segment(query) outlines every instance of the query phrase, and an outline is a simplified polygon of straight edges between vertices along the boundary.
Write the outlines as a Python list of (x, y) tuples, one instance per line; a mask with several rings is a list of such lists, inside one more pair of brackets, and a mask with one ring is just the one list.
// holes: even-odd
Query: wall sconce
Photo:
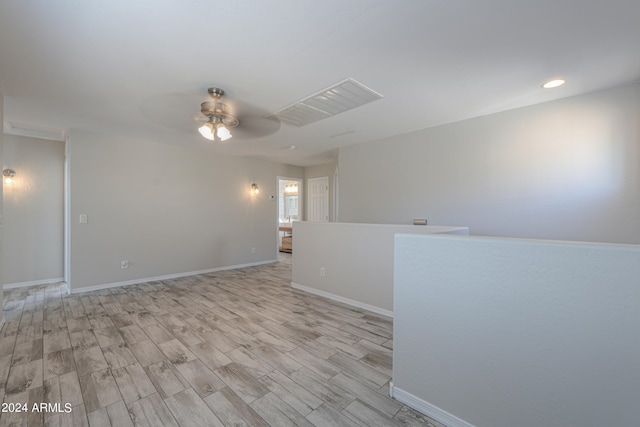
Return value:
[(251, 194), (253, 195), (257, 195), (259, 192), (259, 188), (257, 184), (256, 183), (252, 183), (254, 184), (251, 184)]
[(3, 170), (3, 179), (5, 184), (9, 185), (13, 184), (16, 173), (13, 169), (11, 169), (7, 168)]

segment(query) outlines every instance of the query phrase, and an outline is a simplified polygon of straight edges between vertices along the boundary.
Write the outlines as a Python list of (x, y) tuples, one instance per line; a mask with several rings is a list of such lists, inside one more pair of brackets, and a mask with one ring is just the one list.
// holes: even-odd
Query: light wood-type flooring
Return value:
[(0, 333), (0, 416), (0, 426), (292, 426), (441, 426), (387, 396), (392, 369), (392, 319), (291, 289), (291, 260), (272, 264), (69, 295), (60, 284), (5, 290), (4, 312), (6, 323)]

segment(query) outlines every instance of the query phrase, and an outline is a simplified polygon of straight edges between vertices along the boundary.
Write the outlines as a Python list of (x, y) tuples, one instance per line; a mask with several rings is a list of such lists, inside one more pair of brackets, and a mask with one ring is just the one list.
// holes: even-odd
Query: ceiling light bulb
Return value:
[(229, 130), (229, 129), (222, 124), (220, 124), (217, 129), (217, 134), (218, 138), (222, 141), (225, 141), (233, 136), (231, 134)]
[(209, 140), (214, 140), (214, 135), (212, 131), (213, 127), (212, 123), (207, 122), (202, 125), (202, 126), (198, 128), (198, 130), (203, 137)]
[(563, 79), (554, 79), (549, 81), (548, 81), (541, 86), (546, 89), (555, 88), (563, 85), (567, 82)]

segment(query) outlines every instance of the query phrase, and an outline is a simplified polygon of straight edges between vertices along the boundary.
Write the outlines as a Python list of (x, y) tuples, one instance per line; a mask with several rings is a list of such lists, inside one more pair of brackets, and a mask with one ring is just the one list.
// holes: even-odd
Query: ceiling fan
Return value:
[(230, 129), (239, 125), (239, 120), (235, 117), (227, 112), (226, 105), (220, 101), (225, 92), (222, 89), (213, 87), (208, 89), (208, 92), (213, 101), (208, 101), (201, 103), (201, 113), (208, 118), (208, 121), (201, 125), (198, 130), (203, 137), (209, 140), (213, 140), (226, 141), (232, 137)]
[[(232, 134), (233, 139), (245, 141), (264, 137), (277, 132), (280, 128), (280, 122), (277, 118), (270, 116), (267, 110), (249, 103), (227, 97), (224, 90), (214, 86), (208, 89), (205, 100), (201, 89), (196, 91), (161, 93), (149, 97), (141, 105), (140, 112), (147, 119), (166, 129), (186, 135), (194, 135), (194, 119), (195, 127), (203, 137), (215, 141), (229, 140)], [(200, 111), (194, 112), (194, 105), (200, 104)]]

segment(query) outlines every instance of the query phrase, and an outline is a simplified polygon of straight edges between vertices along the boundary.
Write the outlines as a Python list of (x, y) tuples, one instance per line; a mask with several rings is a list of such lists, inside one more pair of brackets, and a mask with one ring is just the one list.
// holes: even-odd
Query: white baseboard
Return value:
[(394, 399), (448, 427), (474, 427), (473, 425), (438, 407), (415, 396), (392, 385), (390, 387), (390, 396)]
[(35, 281), (22, 282), (16, 283), (6, 284), (2, 285), (3, 289), (12, 289), (32, 286), (49, 284), (56, 283), (64, 282), (64, 278), (54, 278), (52, 279), (47, 279)]
[(95, 285), (72, 289), (67, 285), (71, 294), (100, 290), (149, 282), (167, 280), (215, 272), (242, 268), (274, 263), (278, 260), (267, 260), (258, 262), (221, 267), (203, 270), (179, 273), (161, 276), (142, 278), (126, 281)]
[(330, 293), (293, 282), (291, 282), (291, 286), (296, 289), (333, 300), (349, 305), (376, 313), (388, 317), (393, 318), (393, 312), (379, 307), (374, 306), (354, 300)]

